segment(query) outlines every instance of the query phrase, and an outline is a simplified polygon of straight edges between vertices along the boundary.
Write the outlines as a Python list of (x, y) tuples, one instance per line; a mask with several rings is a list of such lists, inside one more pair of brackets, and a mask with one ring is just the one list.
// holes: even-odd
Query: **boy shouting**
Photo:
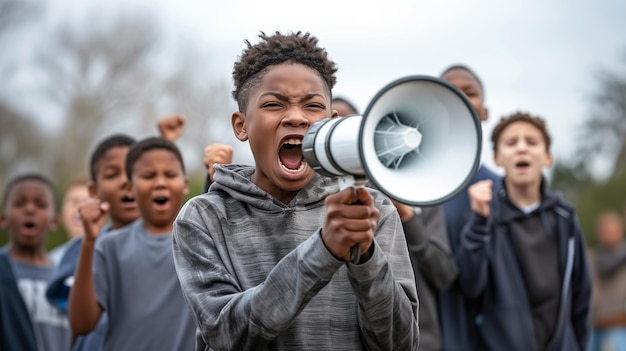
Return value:
[(501, 120), (492, 133), (495, 163), (506, 171), (503, 180), (492, 187), (492, 180), (479, 181), (468, 189), (473, 215), (462, 232), (459, 256), (459, 281), (465, 295), (482, 300), (481, 309), (476, 317), (481, 350), (585, 350), (590, 329), (589, 316), (591, 296), (591, 282), (583, 236), (573, 207), (564, 203), (560, 196), (549, 191), (541, 170), (551, 165), (552, 157), (549, 151), (551, 139), (543, 119), (523, 113), (516, 113)]
[[(232, 115), (233, 130), (239, 140), (248, 141), (255, 159), (255, 166), (217, 165), (213, 183), (208, 193), (193, 198), (181, 209), (174, 226), (174, 256), (178, 276), (186, 298), (194, 313), (205, 350), (416, 350), (418, 345), (417, 300), (413, 272), (399, 216), (391, 201), (375, 189), (350, 189), (339, 192), (336, 180), (318, 175), (303, 159), (301, 149), (302, 138), (312, 123), (338, 114), (331, 106), (336, 67), (312, 35), (299, 32), (285, 35), (277, 32), (273, 35), (260, 34), (261, 42), (255, 45), (249, 44), (233, 67), (234, 97), (240, 109)], [(350, 264), (350, 248), (357, 243), (362, 247), (361, 262)]]

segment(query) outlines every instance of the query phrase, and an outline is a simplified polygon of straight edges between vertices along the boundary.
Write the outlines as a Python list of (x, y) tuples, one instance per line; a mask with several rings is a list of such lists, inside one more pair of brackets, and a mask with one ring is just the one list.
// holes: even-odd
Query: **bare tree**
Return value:
[[(200, 154), (208, 139), (204, 131), (212, 116), (209, 111), (216, 111), (215, 106), (224, 106), (223, 101), (219, 101), (219, 83), (211, 82), (209, 76), (201, 71), (199, 62), (205, 62), (206, 58), (193, 57), (195, 50), (183, 50), (184, 56), (178, 51), (165, 49), (158, 28), (158, 24), (147, 11), (142, 14), (134, 13), (119, 17), (113, 24), (101, 26), (102, 30), (91, 33), (76, 30), (69, 25), (62, 27), (48, 45), (37, 55), (37, 64), (47, 78), (43, 94), (63, 110), (64, 126), (56, 137), (54, 173), (64, 178), (85, 169), (88, 150), (105, 134), (122, 131), (137, 137), (156, 133), (156, 121), (160, 116), (170, 113), (181, 113), (193, 116), (185, 133), (185, 140), (198, 140), (188, 144), (198, 148)], [(169, 66), (169, 75), (165, 66)]]
[[(46, 45), (36, 54), (36, 65), (47, 79), (42, 85), (42, 94), (61, 109), (64, 118), (63, 123), (64, 127), (59, 129), (54, 148), (56, 152), (54, 173), (62, 177), (69, 176), (85, 169), (88, 149), (110, 127), (127, 120), (126, 130), (133, 130), (134, 118), (138, 108), (144, 101), (152, 96), (151, 91), (156, 83), (145, 63), (146, 57), (150, 55), (155, 45), (157, 33), (154, 24), (148, 21), (136, 21), (126, 16), (109, 25), (104, 25), (103, 30), (91, 32), (76, 29), (70, 24), (65, 24), (56, 31)], [(94, 23), (98, 19), (94, 15)]]
[(37, 17), (41, 12), (42, 8), (37, 2), (26, 0), (0, 0), (0, 35), (15, 27), (19, 26), (30, 20)]
[(612, 166), (612, 174), (617, 174), (626, 170), (626, 75), (604, 71), (599, 74), (599, 91), (593, 96), (592, 105), (592, 112), (583, 125), (578, 139), (580, 143), (577, 148), (577, 163), (586, 165), (588, 171), (593, 174), (593, 168), (599, 158), (607, 160)]
[(0, 58), (0, 77), (2, 77), (2, 84), (0, 84), (0, 185), (2, 189), (10, 177), (21, 171), (39, 169), (40, 165), (37, 155), (41, 154), (45, 143), (41, 131), (29, 115), (19, 110), (13, 100), (15, 96), (11, 92), (15, 90), (12, 79), (15, 72), (19, 70), (21, 63), (12, 50), (18, 42), (22, 39), (20, 29), (31, 23), (42, 14), (42, 3), (26, 0), (0, 0), (0, 44), (2, 51)]
[(46, 142), (45, 137), (41, 131), (32, 120), (10, 106), (4, 104), (0, 100), (0, 185), (2, 190), (9, 178), (22, 171), (30, 171), (46, 169), (46, 165), (41, 163), (40, 156)]
[[(174, 111), (185, 115), (188, 119), (187, 126), (183, 135), (177, 143), (183, 150), (189, 171), (205, 172), (202, 162), (203, 149), (210, 143), (229, 143), (235, 139), (231, 126), (231, 114), (235, 107), (234, 101), (230, 93), (231, 87), (223, 81), (214, 79), (203, 67), (207, 66), (206, 59), (209, 54), (203, 54), (199, 48), (186, 43), (177, 50), (178, 56), (176, 60), (187, 64), (178, 66), (171, 73), (166, 81), (160, 107), (161, 111)], [(237, 150), (241, 143), (237, 143), (232, 146)]]

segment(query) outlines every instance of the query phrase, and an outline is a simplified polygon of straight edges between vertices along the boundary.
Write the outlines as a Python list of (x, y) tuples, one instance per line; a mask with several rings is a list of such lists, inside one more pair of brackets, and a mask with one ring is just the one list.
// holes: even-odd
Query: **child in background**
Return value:
[(351, 115), (358, 114), (358, 111), (355, 105), (346, 98), (342, 97), (334, 97), (332, 101), (332, 106), (333, 110), (337, 111), (338, 115), (339, 116), (343, 117)]
[(79, 209), (85, 225), (85, 234), (81, 249), (74, 285), (70, 293), (69, 309), (70, 321), (73, 331), (79, 335), (91, 332), (104, 311), (109, 319), (107, 334), (104, 339), (103, 350), (190, 350), (194, 349), (195, 325), (191, 312), (185, 301), (176, 275), (172, 253), (172, 230), (173, 222), (188, 191), (188, 183), (181, 154), (174, 144), (162, 138), (151, 137), (134, 144), (128, 152), (125, 168), (141, 217), (121, 230), (107, 235), (96, 241), (111, 205), (97, 199), (92, 199)]
[[(102, 228), (102, 235), (119, 230), (134, 221), (140, 216), (134, 197), (128, 183), (125, 167), (126, 156), (130, 147), (135, 143), (135, 138), (122, 134), (114, 134), (104, 139), (97, 144), (91, 155), (89, 166), (90, 181), (88, 187), (90, 197), (98, 199), (109, 204), (108, 219), (108, 224)], [(82, 238), (70, 241), (61, 261), (59, 269), (52, 280), (46, 292), (47, 298), (66, 313), (70, 290), (74, 280), (74, 276), (82, 243)], [(72, 351), (97, 351), (101, 349), (107, 323), (107, 315), (103, 313), (94, 331), (76, 338)], [(158, 119), (157, 128), (163, 138), (173, 141), (183, 133), (186, 117), (175, 114)], [(81, 219), (81, 228), (84, 232), (83, 224)]]
[(45, 251), (45, 240), (49, 232), (56, 229), (56, 221), (54, 187), (48, 179), (38, 174), (27, 174), (11, 180), (5, 190), (2, 202), (2, 211), (0, 215), (0, 223), (9, 233), (11, 239), (8, 245), (0, 250), (0, 350), (41, 351), (67, 350), (70, 346), (71, 335), (67, 319), (60, 311), (49, 304), (44, 295), (45, 289), (56, 268)]
[(626, 243), (624, 239), (624, 218), (616, 211), (606, 211), (602, 212), (597, 218), (596, 229), (597, 246), (593, 252), (591, 258), (594, 286), (592, 309), (593, 331), (589, 351), (601, 351), (605, 350), (618, 351), (626, 351)]
[(82, 237), (84, 230), (78, 211), (79, 206), (90, 197), (88, 185), (89, 181), (82, 177), (78, 177), (70, 182), (65, 191), (63, 196), (60, 221), (68, 237), (68, 241), (50, 251), (49, 255), (51, 260), (58, 266), (72, 239)]
[[(479, 350), (477, 345), (476, 314), (481, 301), (476, 301), (463, 294), (456, 280), (448, 289), (440, 293), (438, 298), (440, 321), (443, 345), (444, 351), (456, 351)], [(465, 189), (443, 204), (449, 244), (453, 255), (457, 258), (456, 252), (460, 242), (461, 231), (471, 215), (470, 203), (467, 191), (467, 187), (479, 181), (489, 179), (496, 183), (502, 178), (481, 163), (476, 173)], [(463, 92), (470, 102), (482, 123), (489, 118), (488, 108), (485, 103), (485, 89), (481, 80), (473, 70), (466, 65), (456, 64), (448, 67), (441, 73), (440, 78), (450, 83)]]
[[(303, 161), (301, 147), (302, 137), (312, 123), (338, 114), (331, 110), (332, 89), (335, 83), (336, 67), (312, 35), (298, 32), (284, 35), (278, 32), (273, 35), (260, 34), (261, 42), (255, 45), (249, 44), (234, 67), (235, 90), (233, 95), (240, 109), (232, 115), (233, 132), (240, 141), (248, 141), (255, 159), (255, 166), (227, 165), (215, 167), (214, 182), (207, 193), (194, 197), (182, 208), (175, 223), (173, 243), (177, 273), (187, 300), (195, 315), (200, 334), (198, 351), (206, 343), (205, 350), (416, 350), (418, 343), (417, 309), (418, 305), (412, 268), (399, 217), (395, 208), (388, 198), (374, 189), (352, 188), (339, 192), (337, 180), (319, 175)], [(361, 261), (356, 264), (350, 263), (350, 247), (359, 242), (362, 252)]]
[(495, 184), (490, 180), (477, 182), (468, 189), (473, 214), (463, 230), (458, 254), (459, 262), (459, 283), (465, 294), (482, 302), (476, 317), (480, 350), (560, 350), (564, 351), (585, 350), (590, 330), (591, 279), (583, 236), (573, 207), (564, 203), (559, 195), (549, 192), (542, 171), (553, 163), (549, 149), (551, 140), (543, 119), (523, 113), (516, 113), (502, 119), (492, 132), (495, 163), (506, 171), (503, 180)]
[[(125, 161), (128, 150), (136, 141), (132, 138), (123, 134), (114, 134), (100, 141), (92, 153), (90, 159), (89, 167), (90, 181), (88, 188), (91, 198), (97, 198), (109, 203), (109, 224), (102, 228), (102, 235), (122, 228), (137, 219), (139, 214), (134, 197), (128, 185), (125, 169)], [(83, 240), (82, 236), (69, 242), (66, 251), (61, 260), (59, 268), (46, 290), (46, 297), (66, 314), (69, 295), (74, 279), (74, 274)], [(102, 341), (106, 331), (107, 319), (104, 314), (94, 331), (76, 338), (72, 350), (77, 351), (97, 351), (101, 349)], [(84, 226), (81, 219), (81, 225), (84, 234)]]

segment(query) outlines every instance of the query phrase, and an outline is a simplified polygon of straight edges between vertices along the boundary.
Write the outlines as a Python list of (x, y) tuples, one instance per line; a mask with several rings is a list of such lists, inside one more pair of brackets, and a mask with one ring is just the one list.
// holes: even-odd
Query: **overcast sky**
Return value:
[(447, 66), (454, 63), (468, 64), (480, 75), (486, 88), (486, 103), (490, 110), (490, 120), (484, 124), (483, 159), (488, 166), (493, 164), (489, 136), (493, 125), (504, 115), (520, 110), (545, 117), (554, 139), (553, 153), (557, 159), (568, 158), (576, 142), (575, 135), (578, 124), (588, 115), (592, 92), (597, 90), (596, 72), (603, 69), (626, 73), (626, 0), (514, 0), (510, 1), (420, 0), (351, 1), (339, 0), (300, 1), (272, 0), (259, 1), (227, 0), (136, 0), (134, 4), (142, 2), (158, 11), (175, 34), (204, 46), (211, 57), (207, 61), (217, 75), (230, 82), (233, 63), (244, 47), (244, 38), (256, 43), (259, 31), (308, 31), (317, 36), (339, 68), (338, 81), (333, 93), (353, 100), (362, 113), (376, 92), (392, 81), (408, 75), (423, 74), (437, 76)]

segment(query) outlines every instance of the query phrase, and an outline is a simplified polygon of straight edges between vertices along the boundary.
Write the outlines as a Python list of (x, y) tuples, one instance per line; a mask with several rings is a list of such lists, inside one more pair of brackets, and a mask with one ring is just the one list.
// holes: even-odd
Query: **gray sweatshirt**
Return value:
[(417, 350), (419, 338), (417, 315), (418, 303), (413, 272), (401, 223), (395, 208), (389, 199), (376, 190), (370, 189), (380, 213), (372, 257), (365, 263), (357, 265), (338, 260), (326, 249), (320, 235), (325, 216), (325, 197), (339, 190), (335, 180), (318, 175), (286, 205), (277, 200), (250, 181), (255, 169), (249, 166), (229, 165), (216, 168), (215, 181), (208, 193), (197, 196), (183, 206), (174, 225), (173, 250), (177, 273), (186, 299), (192, 309), (199, 329), (197, 350)]

